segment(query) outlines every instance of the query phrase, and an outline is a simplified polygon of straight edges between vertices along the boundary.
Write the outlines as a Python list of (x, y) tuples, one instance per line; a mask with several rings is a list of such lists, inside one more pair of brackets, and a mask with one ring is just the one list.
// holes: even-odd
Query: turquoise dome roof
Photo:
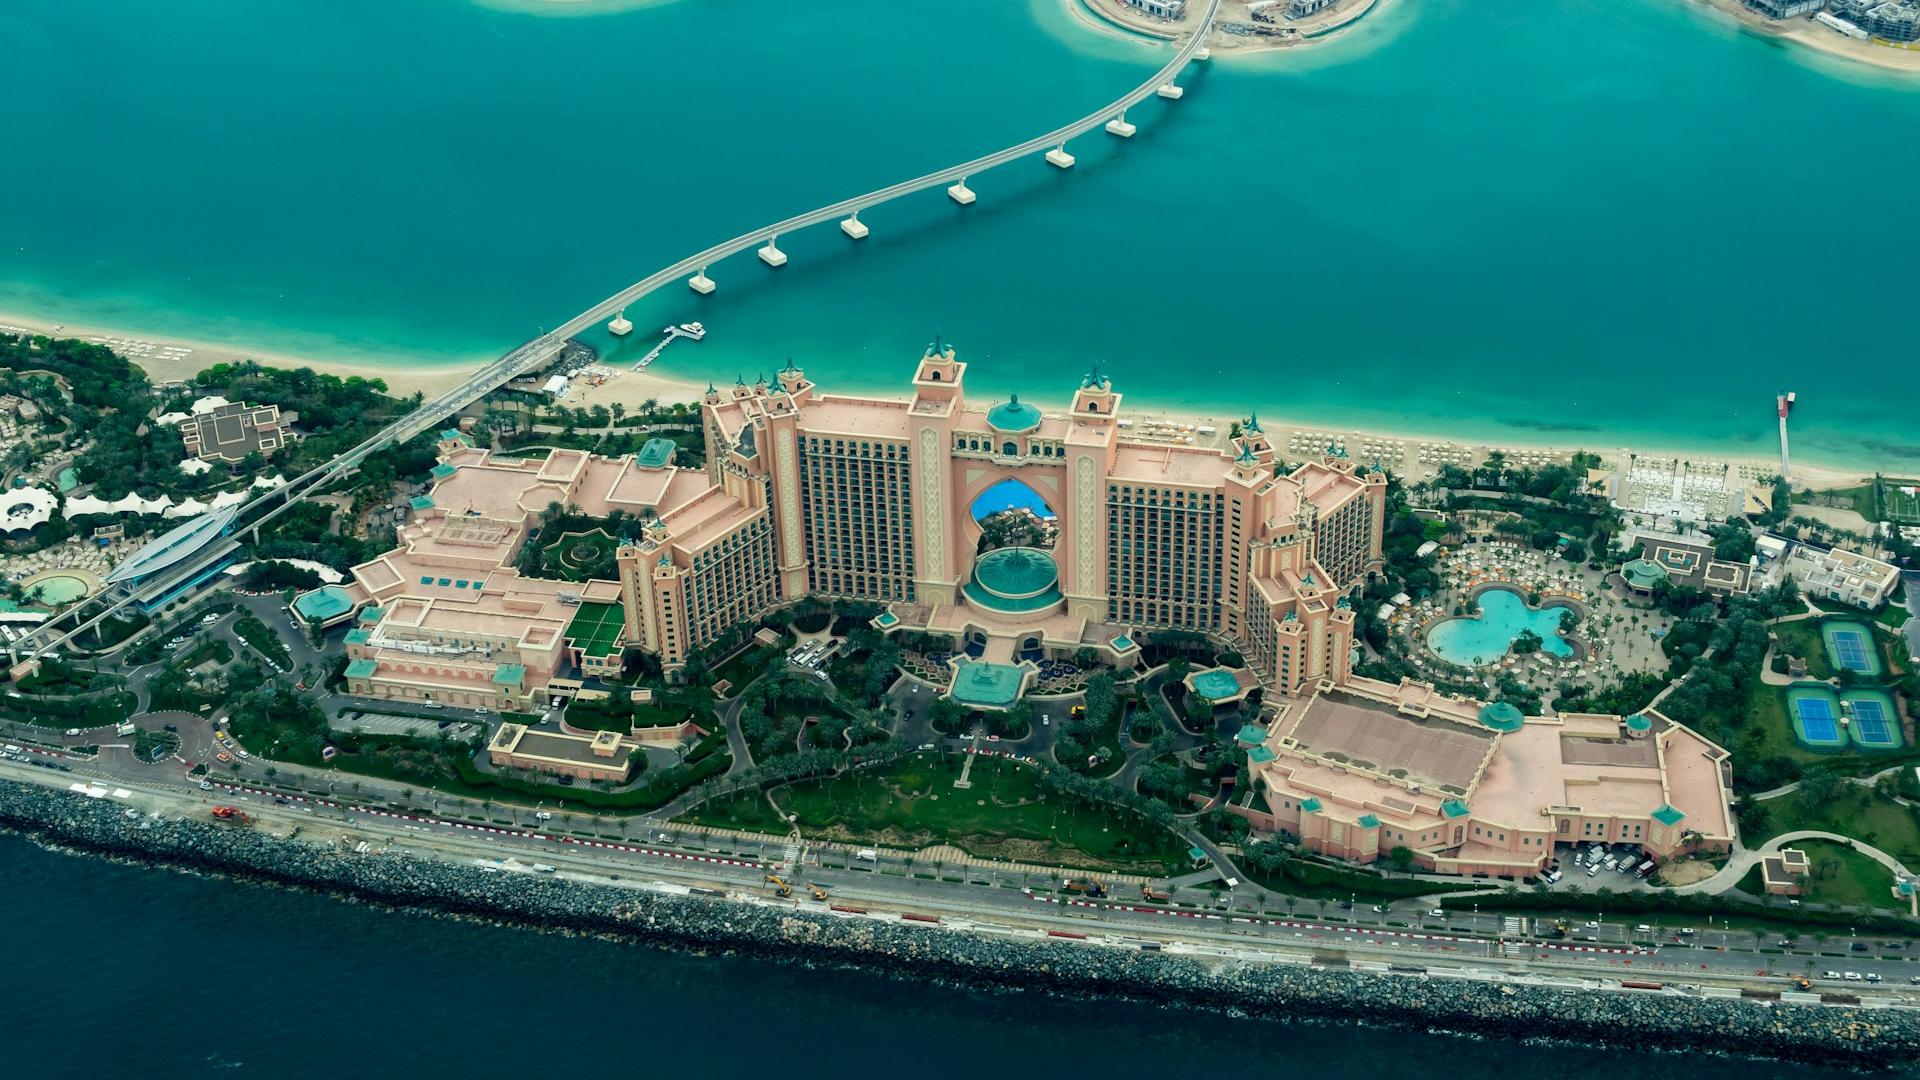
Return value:
[(1022, 433), (1038, 428), (1043, 416), (1038, 408), (1028, 403), (1022, 403), (1015, 393), (1009, 401), (992, 407), (987, 414), (987, 421), (994, 430), (1005, 433)]

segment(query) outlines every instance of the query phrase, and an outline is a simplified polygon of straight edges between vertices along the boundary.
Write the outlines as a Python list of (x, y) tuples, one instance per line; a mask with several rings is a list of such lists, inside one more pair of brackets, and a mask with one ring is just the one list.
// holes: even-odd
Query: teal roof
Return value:
[(1653, 725), (1650, 718), (1644, 714), (1635, 714), (1625, 718), (1625, 725), (1629, 731), (1641, 733), (1649, 731)]
[(1525, 724), (1525, 717), (1519, 708), (1507, 701), (1495, 701), (1484, 706), (1479, 710), (1478, 719), (1486, 727), (1497, 732), (1509, 732), (1517, 730)]
[(1124, 635), (1113, 638), (1110, 644), (1115, 651), (1122, 652), (1135, 648), (1135, 644), (1131, 638)]
[(988, 610), (1015, 614), (1042, 610), (1059, 603), (1063, 598), (1058, 586), (1058, 569), (1050, 554), (1039, 549), (1023, 547), (1008, 547), (990, 551), (976, 561), (971, 580), (962, 589), (970, 602)]
[(1441, 804), (1441, 811), (1445, 817), (1451, 819), (1465, 816), (1470, 812), (1468, 805), (1461, 799), (1448, 799)]
[(1379, 819), (1375, 815), (1368, 813), (1360, 817), (1356, 823), (1359, 827), (1367, 829), (1376, 828), (1380, 825)]
[(1267, 736), (1266, 730), (1257, 724), (1249, 723), (1241, 728), (1236, 737), (1240, 743), (1250, 746), (1260, 745), (1264, 742)]
[(1102, 375), (1096, 365), (1082, 378), (1081, 389), (1095, 389), (1106, 390), (1110, 385), (1110, 381), (1106, 376)]
[(1259, 745), (1251, 748), (1248, 752), (1249, 760), (1256, 763), (1265, 763), (1274, 760), (1277, 756), (1274, 751), (1264, 745)]
[(325, 620), (333, 619), (350, 611), (354, 605), (344, 588), (337, 585), (326, 585), (295, 598), (293, 606), (302, 618)]
[(1023, 433), (1037, 428), (1043, 419), (1039, 409), (1029, 403), (1022, 403), (1015, 393), (1009, 401), (992, 407), (987, 414), (987, 422), (994, 430), (1005, 433)]
[(664, 467), (670, 462), (677, 448), (676, 444), (670, 439), (658, 437), (648, 439), (637, 454), (635, 460), (636, 465), (642, 468), (655, 469)]
[(410, 505), (413, 510), (419, 511), (431, 508), (435, 505), (431, 496), (423, 495), (413, 497), (410, 501)]
[(453, 475), (458, 471), (458, 467), (449, 463), (444, 462), (434, 466), (430, 471), (435, 478), (444, 479)]
[(1632, 586), (1638, 589), (1650, 589), (1662, 581), (1668, 580), (1669, 576), (1668, 571), (1658, 563), (1647, 559), (1635, 559), (1623, 565), (1621, 572), (1624, 579)]
[(1671, 827), (1680, 823), (1686, 817), (1685, 813), (1669, 804), (1664, 804), (1652, 813), (1653, 819), (1663, 825)]
[(345, 644), (369, 644), (371, 634), (369, 630), (362, 628), (356, 628), (345, 634)]
[(889, 611), (883, 611), (872, 620), (874, 625), (882, 629), (888, 629), (898, 624), (899, 620), (894, 614)]
[(1238, 679), (1229, 671), (1217, 668), (1192, 675), (1191, 682), (1194, 690), (1198, 695), (1211, 701), (1221, 701), (1228, 700), (1240, 695), (1243, 691)]
[(358, 616), (358, 621), (363, 624), (372, 624), (378, 622), (383, 613), (378, 606), (369, 605), (361, 610)]
[(1303, 813), (1317, 813), (1322, 811), (1323, 806), (1320, 800), (1316, 797), (1310, 797), (1300, 803), (1300, 808)]
[(1196, 861), (1208, 861), (1210, 858), (1204, 850), (1198, 846), (1190, 847), (1188, 854), (1190, 859)]
[(521, 663), (501, 664), (492, 677), (491, 682), (496, 685), (518, 687), (524, 682), (527, 668)]
[(957, 663), (953, 682), (949, 689), (949, 698), (964, 704), (996, 708), (1009, 707), (1019, 698), (1024, 678), (1022, 669), (1014, 665), (992, 663), (967, 659)]
[(1257, 418), (1257, 414), (1250, 414), (1248, 418), (1243, 425), (1243, 431), (1259, 434), (1264, 431)]
[(378, 664), (376, 660), (365, 658), (352, 660), (347, 667), (345, 673), (348, 678), (364, 678), (372, 676), (377, 670)]

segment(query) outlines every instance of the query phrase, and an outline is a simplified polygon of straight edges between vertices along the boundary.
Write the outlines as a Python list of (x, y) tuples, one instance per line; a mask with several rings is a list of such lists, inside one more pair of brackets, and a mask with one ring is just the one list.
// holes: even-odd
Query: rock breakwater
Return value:
[(328, 845), (188, 820), (130, 819), (120, 805), (51, 789), (0, 780), (0, 824), (80, 849), (154, 864), (206, 870), (400, 906), (559, 930), (606, 934), (667, 947), (868, 967), (899, 976), (1086, 996), (1117, 996), (1171, 1006), (1230, 1010), (1261, 1017), (1334, 1019), (1518, 1038), (1628, 1041), (1650, 1049), (1725, 1052), (1788, 1060), (1871, 1067), (1908, 1067), (1920, 1058), (1920, 1011), (1704, 998), (1690, 995), (1571, 989), (1169, 954), (1056, 939), (998, 937), (922, 925), (839, 917), (817, 910), (744, 904), (717, 898), (584, 883), (541, 875), (486, 872), (477, 867), (412, 855), (356, 854)]

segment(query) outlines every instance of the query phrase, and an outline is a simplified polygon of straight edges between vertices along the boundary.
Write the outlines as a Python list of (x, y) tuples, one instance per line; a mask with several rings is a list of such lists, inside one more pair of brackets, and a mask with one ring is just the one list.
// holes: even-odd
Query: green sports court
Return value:
[(1826, 620), (1821, 627), (1822, 638), (1830, 661), (1835, 669), (1850, 671), (1865, 677), (1876, 677), (1883, 671), (1873, 630), (1865, 623), (1850, 619)]

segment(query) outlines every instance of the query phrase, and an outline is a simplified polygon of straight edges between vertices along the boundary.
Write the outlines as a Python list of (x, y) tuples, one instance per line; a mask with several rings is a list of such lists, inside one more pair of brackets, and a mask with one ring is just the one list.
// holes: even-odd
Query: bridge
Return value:
[[(717, 287), (706, 271), (727, 258), (754, 248), (762, 262), (778, 268), (788, 260), (777, 244), (781, 236), (838, 219), (843, 233), (856, 242), (870, 234), (868, 225), (858, 219), (861, 211), (941, 186), (955, 202), (970, 206), (976, 199), (968, 180), (1041, 151), (1048, 163), (1063, 170), (1075, 164), (1067, 143), (1099, 127), (1114, 137), (1131, 137), (1137, 129), (1125, 119), (1127, 110), (1153, 96), (1176, 101), (1185, 93), (1176, 80), (1190, 63), (1209, 58), (1206, 41), (1223, 0), (1209, 0), (1196, 30), (1150, 78), (1094, 112), (1014, 146), (754, 229), (663, 268), (500, 357), (349, 450), (236, 508), (231, 530), (255, 533), (297, 503), (357, 468), (369, 455), (424, 433), (501, 386), (553, 363), (571, 338), (603, 321), (622, 320), (625, 307), (682, 278), (695, 291), (707, 295)], [(239, 544), (225, 535), (140, 581), (120, 583), (66, 609), (9, 647), (15, 673), (22, 674), (40, 657), (115, 616), (138, 601), (164, 595), (188, 585), (217, 567)]]

